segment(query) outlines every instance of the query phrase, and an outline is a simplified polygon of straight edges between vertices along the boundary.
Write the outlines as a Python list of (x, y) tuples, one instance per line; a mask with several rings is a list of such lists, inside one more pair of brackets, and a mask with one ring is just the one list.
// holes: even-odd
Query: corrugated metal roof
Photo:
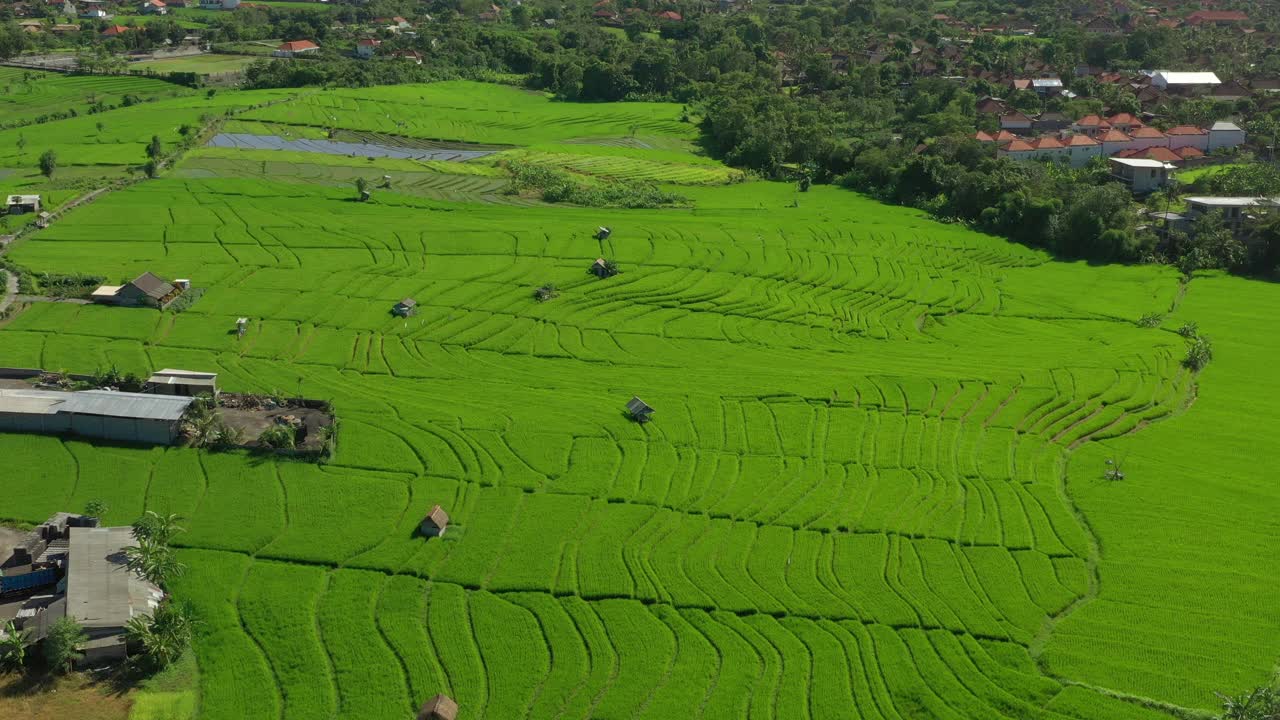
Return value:
[(63, 412), (101, 416), (172, 421), (180, 419), (193, 400), (186, 397), (182, 397), (96, 390), (68, 393), (68, 398), (57, 411)]
[(0, 389), (0, 412), (28, 414), (53, 414), (58, 412), (60, 404), (64, 402), (69, 393), (52, 391), (17, 389)]
[(132, 528), (125, 526), (105, 528), (72, 528), (70, 535), (70, 552), (67, 585), (67, 614), (88, 628), (121, 628), (134, 616), (151, 614), (164, 594), (157, 588), (126, 567), (123, 549), (136, 544)]
[(152, 377), (163, 376), (171, 376), (183, 378), (208, 379), (215, 379), (218, 374), (209, 372), (166, 368), (155, 372)]

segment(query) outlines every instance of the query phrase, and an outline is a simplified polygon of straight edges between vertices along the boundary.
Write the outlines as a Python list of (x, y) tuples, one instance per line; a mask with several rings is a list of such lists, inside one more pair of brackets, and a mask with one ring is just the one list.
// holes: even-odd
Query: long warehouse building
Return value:
[(150, 444), (172, 444), (179, 438), (181, 419), (194, 399), (187, 397), (95, 390), (71, 392), (29, 389), (0, 389), (0, 431), (58, 434), (70, 434), (123, 442)]

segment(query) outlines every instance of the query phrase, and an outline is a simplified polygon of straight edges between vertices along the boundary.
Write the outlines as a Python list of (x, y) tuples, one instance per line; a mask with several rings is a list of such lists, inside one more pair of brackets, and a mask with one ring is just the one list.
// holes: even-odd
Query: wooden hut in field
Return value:
[(611, 235), (611, 228), (604, 226), (600, 226), (597, 230), (595, 237), (599, 240), (603, 240), (608, 239)]
[(626, 405), (627, 411), (631, 418), (640, 423), (644, 423), (650, 420), (654, 409), (646, 403), (637, 397), (633, 397)]
[(436, 504), (431, 510), (421, 521), (419, 529), (421, 534), (425, 537), (435, 537), (442, 536), (447, 529), (449, 522), (449, 517), (440, 505)]
[(456, 720), (458, 709), (457, 703), (451, 698), (442, 694), (438, 694), (425, 703), (417, 716), (417, 720)]
[(417, 302), (412, 298), (404, 298), (394, 306), (392, 311), (394, 315), (401, 317), (409, 317), (416, 314), (417, 310)]

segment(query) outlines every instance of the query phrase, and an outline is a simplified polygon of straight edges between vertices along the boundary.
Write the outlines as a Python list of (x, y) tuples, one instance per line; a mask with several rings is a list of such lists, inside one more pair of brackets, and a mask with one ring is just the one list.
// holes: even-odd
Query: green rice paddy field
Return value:
[[(627, 161), (691, 199), (692, 209), (623, 211), (551, 206), (503, 194), (489, 165), (405, 167), (407, 161), (313, 160), (293, 151), (195, 151), (166, 176), (114, 192), (17, 244), (10, 258), (35, 270), (189, 277), (208, 293), (183, 314), (58, 304), (34, 304), (0, 329), (0, 364), (81, 370), (216, 369), (226, 390), (292, 392), (332, 400), (341, 419), (336, 457), (325, 466), (176, 448), (133, 449), (42, 436), (0, 435), (0, 517), (32, 522), (104, 498), (110, 523), (127, 523), (147, 509), (186, 515), (181, 555), (190, 568), (173, 589), (198, 609), (199, 718), (400, 720), (437, 691), (457, 698), (465, 718), (1041, 719), (1150, 720), (1213, 711), (1216, 691), (1236, 692), (1266, 681), (1280, 657), (1277, 452), (1280, 382), (1269, 366), (1280, 349), (1279, 288), (1211, 274), (1183, 286), (1173, 269), (1076, 264), (824, 186), (798, 196), (789, 184), (726, 183), (729, 172), (694, 154), (678, 105), (569, 105), (499, 86), (442, 85), (310, 92), (252, 111), (259, 98), (217, 95), (248, 128), (259, 122), (512, 145), (578, 172), (616, 177)], [(1215, 340), (1216, 359), (1198, 376), (1181, 367), (1186, 342), (1172, 330), (1191, 320)], [(398, 179), (369, 203), (353, 203), (349, 182), (360, 166)], [(425, 541), (413, 532), (422, 514), (439, 502), (454, 519), (445, 538)], [(656, 407), (653, 423), (634, 425), (621, 411), (634, 394)], [(599, 281), (585, 270), (599, 255), (616, 259), (623, 274)], [(390, 305), (409, 295), (421, 303), (418, 317), (391, 318)], [(531, 291), (553, 281), (560, 297), (538, 304)], [(1103, 480), (1108, 458), (1122, 462), (1126, 480)], [(1145, 313), (1166, 314), (1160, 328), (1138, 327)], [(252, 318), (246, 338), (231, 333), (240, 316)]]

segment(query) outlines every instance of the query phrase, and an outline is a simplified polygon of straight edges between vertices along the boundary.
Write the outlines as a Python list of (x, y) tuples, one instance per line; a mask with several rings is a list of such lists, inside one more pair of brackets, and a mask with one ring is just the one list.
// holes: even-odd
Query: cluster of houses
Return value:
[[(1107, 118), (1091, 115), (1078, 119), (1065, 128), (1032, 137), (1006, 130), (993, 134), (979, 131), (975, 136), (977, 140), (997, 145), (998, 156), (1016, 160), (1055, 160), (1080, 168), (1095, 157), (1152, 159), (1179, 167), (1204, 157), (1210, 153), (1237, 147), (1245, 143), (1247, 133), (1234, 123), (1223, 121), (1206, 128), (1181, 124), (1163, 131), (1148, 125), (1132, 114), (1122, 113)], [(1028, 126), (1023, 132), (1033, 131), (1035, 126)]]
[(649, 12), (639, 7), (631, 7), (619, 11), (614, 0), (598, 0), (593, 5), (592, 18), (604, 26), (621, 27), (628, 17), (648, 15), (659, 22), (681, 22), (685, 19), (680, 13), (673, 9), (656, 10)]
[(98, 518), (59, 512), (30, 532), (19, 544), (0, 553), (0, 592), (18, 603), (14, 624), (30, 644), (42, 641), (56, 621), (69, 616), (83, 628), (87, 639), (79, 648), (81, 656), (76, 663), (81, 666), (89, 666), (126, 659), (127, 653), (126, 626), (132, 618), (151, 615), (164, 599), (164, 591), (127, 566), (124, 549), (138, 544), (132, 527), (100, 527)]

